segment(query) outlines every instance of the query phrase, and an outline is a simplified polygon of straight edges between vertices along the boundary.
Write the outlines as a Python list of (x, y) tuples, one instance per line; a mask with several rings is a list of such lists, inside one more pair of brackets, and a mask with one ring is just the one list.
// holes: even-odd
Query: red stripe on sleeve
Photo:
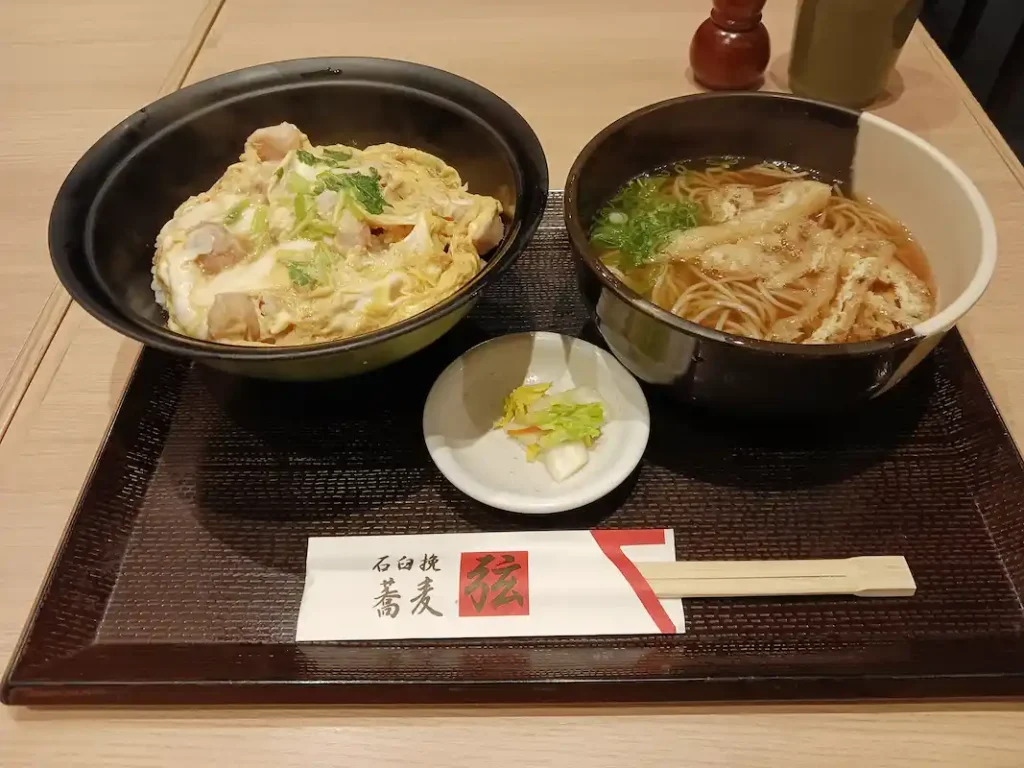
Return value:
[(643, 530), (592, 530), (591, 533), (602, 552), (618, 569), (634, 591), (644, 607), (654, 621), (660, 632), (668, 634), (677, 633), (677, 628), (654, 593), (652, 588), (636, 566), (622, 550), (624, 546), (665, 544), (665, 531), (660, 529), (645, 529)]

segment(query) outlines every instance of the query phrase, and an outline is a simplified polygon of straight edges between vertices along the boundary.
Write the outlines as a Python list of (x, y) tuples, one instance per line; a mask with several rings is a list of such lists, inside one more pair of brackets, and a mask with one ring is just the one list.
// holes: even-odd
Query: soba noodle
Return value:
[(837, 343), (875, 339), (904, 330), (934, 314), (935, 303), (923, 254), (902, 224), (869, 201), (846, 196), (838, 185), (818, 183), (806, 172), (766, 162), (739, 169), (726, 164), (707, 164), (700, 170), (678, 166), (665, 173), (632, 180), (602, 211), (591, 234), (593, 243), (602, 250), (602, 259), (622, 281), (661, 307), (687, 320), (721, 331), (757, 339), (802, 343)]

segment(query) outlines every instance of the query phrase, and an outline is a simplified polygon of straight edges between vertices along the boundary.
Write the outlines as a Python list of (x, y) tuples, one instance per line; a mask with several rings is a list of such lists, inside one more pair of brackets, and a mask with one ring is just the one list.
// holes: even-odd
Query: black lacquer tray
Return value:
[(1024, 691), (1024, 615), (1018, 591), (1024, 582), (1024, 466), (959, 336), (954, 332), (906, 382), (860, 412), (810, 424), (764, 425), (691, 411), (652, 395), (652, 439), (640, 471), (614, 495), (589, 509), (543, 520), (549, 527), (674, 527), (680, 559), (813, 558), (902, 553), (915, 573), (919, 592), (911, 599), (828, 598), (688, 601), (685, 636), (294, 644), (307, 536), (514, 530), (538, 522), (488, 510), (449, 486), (429, 460), (420, 431), (423, 401), (435, 377), (457, 354), (487, 337), (534, 328), (583, 335), (591, 333), (579, 299), (555, 195), (543, 226), (529, 251), (453, 333), (415, 358), (361, 379), (314, 385), (280, 385), (228, 377), (155, 351), (145, 350), (78, 505), (3, 686), (3, 700), (13, 704), (132, 703), (410, 703), (749, 700), (1018, 696)]

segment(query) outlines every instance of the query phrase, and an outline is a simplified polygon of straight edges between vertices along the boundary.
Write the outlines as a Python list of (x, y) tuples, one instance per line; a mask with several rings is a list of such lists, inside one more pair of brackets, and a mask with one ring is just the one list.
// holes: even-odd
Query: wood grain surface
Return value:
[[(1024, 709), (1018, 706), (963, 703), (842, 706), (465, 710), (140, 710), (0, 711), (0, 766), (113, 766), (119, 768), (213, 764), (226, 758), (250, 766), (477, 766), (483, 762), (532, 766), (584, 765), (601, 768), (668, 763), (690, 766), (1024, 766)], [(378, 55), (414, 60), (446, 68), (484, 84), (514, 104), (537, 130), (548, 156), (553, 187), (560, 185), (577, 150), (607, 122), (643, 104), (695, 90), (685, 64), (689, 37), (708, 9), (700, 0), (638, 0), (626, 4), (604, 0), (521, 0), (513, 4), (446, 0), (417, 4), (386, 0), (364, 5), (344, 0), (227, 0), (189, 75), (188, 82), (258, 62), (312, 55)], [(138, 350), (72, 307), (57, 330), (0, 446), (0, 584), (0, 658), (13, 647)], [(1015, 298), (1024, 288), (1024, 172), (929, 38), (919, 27), (910, 39), (888, 96), (876, 111), (927, 138), (960, 163), (988, 198), (1001, 238), (999, 273), (985, 299), (960, 327), (1019, 443), (1024, 419), (1024, 353)], [(796, 0), (771, 0), (765, 15), (775, 46), (767, 87), (782, 90)]]
[(124, 0), (78, 3), (68, 0), (8, 0), (0, 6), (0, 163), (5, 179), (0, 188), (0, 281), (6, 318), (0, 330), (0, 432), (1, 438), (71, 300), (52, 272), (45, 240), (50, 205), (65, 175), (92, 142), (133, 110), (181, 85), (222, 0), (184, 0), (172, 4)]

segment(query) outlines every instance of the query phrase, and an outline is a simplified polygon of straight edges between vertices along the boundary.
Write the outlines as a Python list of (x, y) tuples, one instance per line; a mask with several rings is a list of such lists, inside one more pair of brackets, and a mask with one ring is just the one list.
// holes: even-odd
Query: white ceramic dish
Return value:
[[(424, 435), (430, 455), (444, 476), (461, 491), (487, 505), (509, 511), (528, 514), (549, 514), (577, 508), (598, 500), (620, 485), (638, 465), (649, 438), (650, 421), (647, 401), (637, 381), (612, 355), (582, 340), (547, 332), (535, 332), (499, 337), (475, 347), (449, 365), (433, 385), (426, 402), (423, 420)], [(555, 392), (582, 385), (596, 390), (606, 405), (606, 424), (584, 467), (560, 484), (554, 482), (541, 462), (528, 462), (521, 446), (492, 425), (502, 414), (504, 396), (521, 384), (551, 381)]]

